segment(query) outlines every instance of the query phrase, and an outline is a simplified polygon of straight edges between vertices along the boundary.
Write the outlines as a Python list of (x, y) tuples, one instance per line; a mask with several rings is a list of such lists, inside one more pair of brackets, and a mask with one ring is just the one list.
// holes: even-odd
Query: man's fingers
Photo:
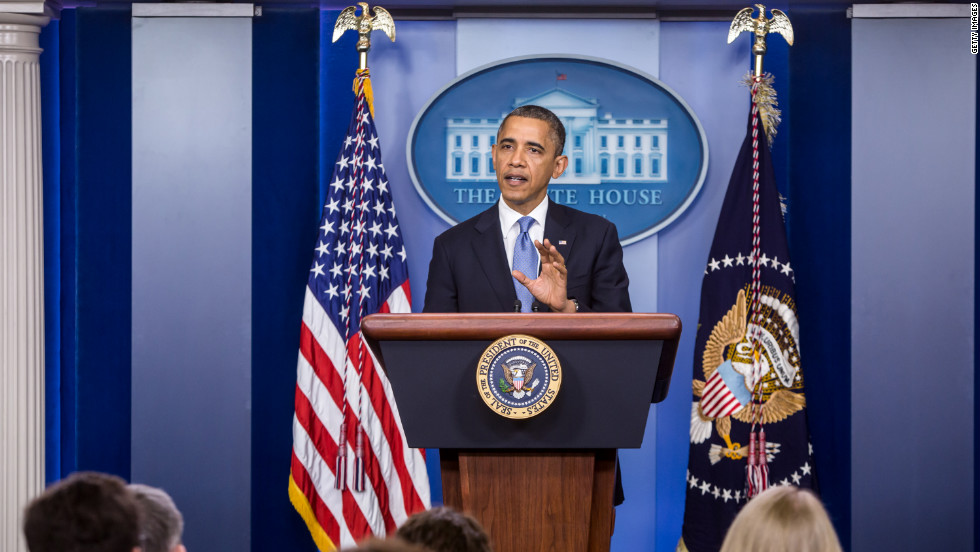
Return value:
[(534, 244), (540, 255), (544, 256), (550, 254), (549, 250), (550, 244), (547, 244), (548, 240), (545, 240), (545, 245), (535, 239)]
[(523, 285), (527, 286), (531, 281), (525, 274), (518, 270), (512, 270), (512, 276), (516, 279)]
[(564, 265), (564, 258), (558, 251), (555, 246), (551, 245), (549, 240), (545, 238), (544, 243), (539, 242), (535, 240), (534, 244), (542, 258), (542, 263), (551, 262), (557, 262)]

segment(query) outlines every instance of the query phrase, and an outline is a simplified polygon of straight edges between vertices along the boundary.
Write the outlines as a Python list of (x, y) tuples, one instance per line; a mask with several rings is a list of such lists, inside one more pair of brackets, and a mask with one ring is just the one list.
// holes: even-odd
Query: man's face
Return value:
[(492, 147), (493, 161), (501, 194), (506, 204), (523, 215), (530, 213), (545, 197), (550, 179), (559, 177), (564, 171), (568, 163), (567, 156), (557, 155), (556, 147), (550, 136), (550, 128), (547, 122), (541, 120), (515, 116), (508, 119), (499, 131), (497, 144)]

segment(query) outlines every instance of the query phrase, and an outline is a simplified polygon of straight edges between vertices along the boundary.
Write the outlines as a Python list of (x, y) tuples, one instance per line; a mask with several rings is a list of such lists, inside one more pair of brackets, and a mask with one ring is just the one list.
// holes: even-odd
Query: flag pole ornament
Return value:
[(369, 70), (367, 64), (367, 54), (371, 47), (370, 33), (375, 30), (383, 31), (393, 43), (395, 39), (395, 23), (389, 12), (380, 6), (375, 6), (372, 11), (366, 2), (358, 2), (362, 12), (358, 16), (356, 6), (350, 6), (341, 11), (335, 24), (332, 40), (334, 44), (347, 30), (353, 30), (358, 32), (359, 37), (356, 48), (359, 53), (359, 67), (354, 84), (355, 96), (363, 90), (370, 111), (373, 117), (373, 92), (369, 78)]
[(765, 6), (761, 4), (756, 4), (760, 15), (756, 18), (752, 18), (753, 8), (749, 7), (743, 9), (738, 12), (732, 22), (728, 36), (728, 43), (731, 44), (743, 30), (751, 32), (756, 36), (752, 50), (755, 60), (754, 71), (755, 78), (760, 78), (763, 74), (762, 68), (763, 58), (767, 50), (766, 37), (769, 33), (780, 33), (791, 47), (793, 45), (794, 37), (792, 26), (787, 15), (779, 9), (771, 9), (772, 18), (765, 18)]
[(780, 112), (777, 108), (772, 74), (763, 74), (763, 57), (767, 51), (766, 38), (769, 33), (780, 33), (791, 47), (794, 42), (794, 35), (791, 23), (787, 15), (779, 9), (771, 9), (772, 17), (766, 18), (764, 5), (756, 3), (760, 15), (756, 18), (752, 18), (753, 8), (747, 7), (739, 11), (733, 20), (729, 30), (727, 42), (731, 44), (743, 31), (753, 32), (755, 39), (752, 49), (754, 57), (754, 72), (745, 78), (745, 85), (756, 88), (753, 92), (754, 103), (758, 106), (770, 148), (780, 120)]
[(389, 12), (380, 6), (375, 6), (372, 11), (366, 2), (357, 2), (361, 9), (361, 14), (357, 15), (357, 10), (356, 6), (350, 6), (341, 11), (335, 24), (332, 42), (336, 42), (346, 30), (354, 30), (358, 32), (359, 38), (356, 48), (359, 53), (359, 70), (367, 70), (367, 54), (371, 47), (370, 33), (375, 30), (382, 30), (394, 43), (395, 39), (395, 23)]

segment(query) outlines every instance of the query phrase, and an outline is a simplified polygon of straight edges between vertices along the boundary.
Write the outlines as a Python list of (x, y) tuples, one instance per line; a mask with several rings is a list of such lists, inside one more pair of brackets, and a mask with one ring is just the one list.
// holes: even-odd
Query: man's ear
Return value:
[(561, 176), (564, 172), (568, 166), (568, 157), (564, 155), (556, 156), (554, 169), (552, 177), (553, 179)]

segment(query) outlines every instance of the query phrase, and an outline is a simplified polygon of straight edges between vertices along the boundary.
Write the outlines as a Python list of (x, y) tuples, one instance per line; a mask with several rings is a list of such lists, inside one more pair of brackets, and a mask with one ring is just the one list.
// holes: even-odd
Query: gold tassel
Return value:
[[(773, 87), (774, 78), (772, 74), (766, 72), (761, 78), (756, 93), (755, 98), (766, 135), (769, 147), (771, 148), (778, 126), (781, 121), (781, 112), (778, 108), (776, 93)], [(754, 82), (753, 74), (750, 71), (742, 80), (742, 84), (751, 89)]]
[(373, 119), (374, 115), (373, 106), (373, 92), (370, 80), (370, 76), (369, 69), (357, 69), (357, 76), (354, 81), (353, 90), (356, 96), (359, 92), (358, 87), (359, 83), (362, 83), (366, 100)]

